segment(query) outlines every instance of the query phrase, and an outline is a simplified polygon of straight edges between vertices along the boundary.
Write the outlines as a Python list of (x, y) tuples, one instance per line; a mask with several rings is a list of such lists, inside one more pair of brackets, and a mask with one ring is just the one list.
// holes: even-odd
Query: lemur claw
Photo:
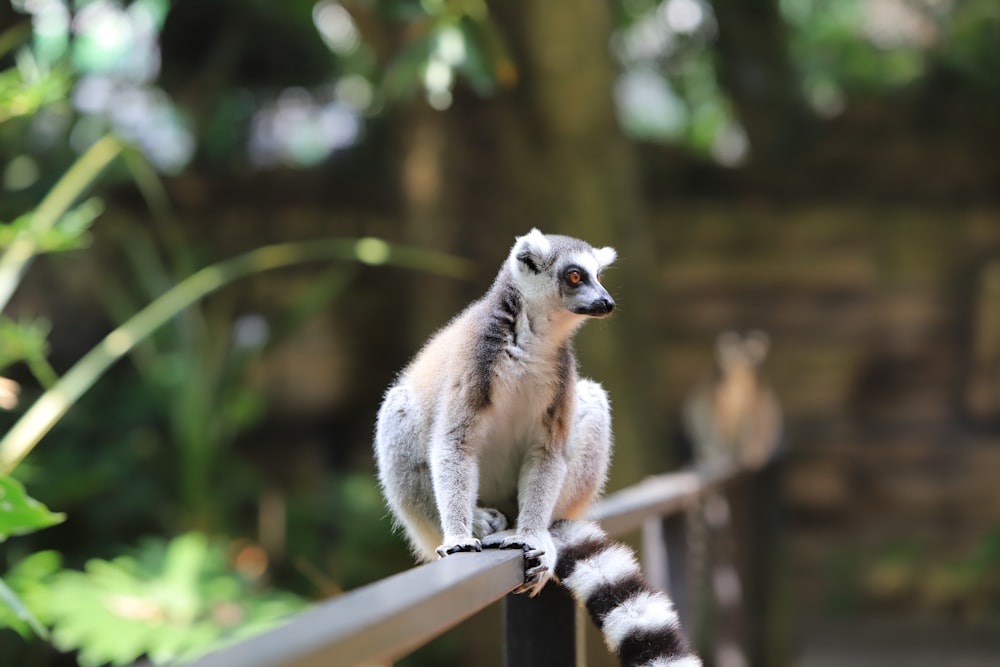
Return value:
[(525, 572), (526, 580), (536, 580), (539, 576), (548, 571), (548, 567), (544, 565), (539, 565), (534, 567), (526, 569)]
[(481, 552), (482, 546), (480, 540), (473, 538), (470, 538), (444, 544), (436, 548), (435, 550), (439, 557), (443, 558), (448, 555), (460, 552)]
[(539, 548), (551, 544), (551, 538), (546, 534), (541, 535), (529, 534), (519, 534), (513, 531), (506, 531), (483, 538), (483, 548), (520, 549), (524, 555), (524, 582), (513, 591), (518, 594), (527, 593), (533, 597), (538, 593), (551, 576), (551, 571), (555, 564), (553, 556), (546, 555), (555, 553), (555, 549)]

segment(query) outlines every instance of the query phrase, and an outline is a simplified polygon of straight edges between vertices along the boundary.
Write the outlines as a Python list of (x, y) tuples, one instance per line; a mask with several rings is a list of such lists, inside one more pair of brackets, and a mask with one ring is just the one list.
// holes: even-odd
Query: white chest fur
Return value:
[(491, 400), (476, 438), (476, 449), (479, 453), (480, 475), (480, 502), (487, 504), (498, 504), (516, 497), (518, 480), (525, 457), (534, 449), (546, 444), (545, 414), (560, 390), (559, 350), (541, 345), (542, 341), (525, 324), (511, 343), (496, 363), (490, 395)]

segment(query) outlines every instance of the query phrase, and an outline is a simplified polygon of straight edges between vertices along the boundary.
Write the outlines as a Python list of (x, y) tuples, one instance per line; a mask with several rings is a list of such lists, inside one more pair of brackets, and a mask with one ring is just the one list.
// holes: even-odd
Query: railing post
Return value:
[(751, 665), (755, 667), (767, 667), (783, 664), (788, 658), (782, 655), (781, 647), (787, 645), (782, 633), (785, 625), (782, 621), (778, 592), (781, 580), (780, 573), (784, 565), (782, 481), (786, 463), (784, 453), (780, 452), (750, 480), (752, 499), (752, 537), (748, 546), (749, 558), (747, 595), (750, 636), (749, 648)]
[(550, 581), (536, 597), (530, 598), (526, 595), (509, 594), (504, 598), (505, 634), (504, 666), (509, 667), (576, 667), (583, 664), (583, 644), (578, 640), (577, 625), (577, 605), (566, 589)]
[(664, 517), (655, 516), (648, 519), (643, 523), (642, 546), (642, 556), (644, 572), (651, 585), (666, 592), (671, 598), (677, 611), (682, 627), (691, 628), (691, 609), (688, 528), (688, 514), (690, 510), (686, 509)]
[(707, 494), (704, 505), (704, 517), (709, 555), (707, 564), (705, 620), (712, 630), (704, 635), (704, 649), (720, 667), (748, 666), (746, 583), (747, 579), (746, 558), (750, 535), (746, 529), (744, 509), (747, 503), (746, 488), (750, 480), (745, 473), (730, 481), (718, 492)]

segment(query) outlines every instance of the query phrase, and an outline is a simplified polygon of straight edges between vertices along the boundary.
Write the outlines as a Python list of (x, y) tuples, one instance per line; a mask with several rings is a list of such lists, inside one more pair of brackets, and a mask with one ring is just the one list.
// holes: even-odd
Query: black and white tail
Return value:
[(560, 520), (552, 526), (551, 533), (558, 550), (556, 576), (579, 603), (585, 606), (597, 627), (602, 631), (607, 646), (619, 659), (623, 667), (702, 667), (702, 662), (691, 650), (681, 631), (679, 620), (673, 604), (665, 594), (654, 589), (645, 579), (631, 549), (625, 545), (614, 542), (593, 522)]

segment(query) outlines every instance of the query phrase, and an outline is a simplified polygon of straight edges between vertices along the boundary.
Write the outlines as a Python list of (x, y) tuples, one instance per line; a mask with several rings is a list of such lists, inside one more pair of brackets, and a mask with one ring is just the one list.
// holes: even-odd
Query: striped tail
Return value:
[(557, 547), (558, 557), (555, 573), (559, 580), (588, 611), (597, 627), (602, 631), (606, 643), (611, 652), (618, 656), (623, 667), (702, 667), (702, 662), (691, 650), (681, 631), (678, 617), (672, 602), (665, 594), (654, 589), (644, 578), (632, 550), (623, 544), (613, 542), (594, 522), (561, 520), (552, 525), (551, 534)]

